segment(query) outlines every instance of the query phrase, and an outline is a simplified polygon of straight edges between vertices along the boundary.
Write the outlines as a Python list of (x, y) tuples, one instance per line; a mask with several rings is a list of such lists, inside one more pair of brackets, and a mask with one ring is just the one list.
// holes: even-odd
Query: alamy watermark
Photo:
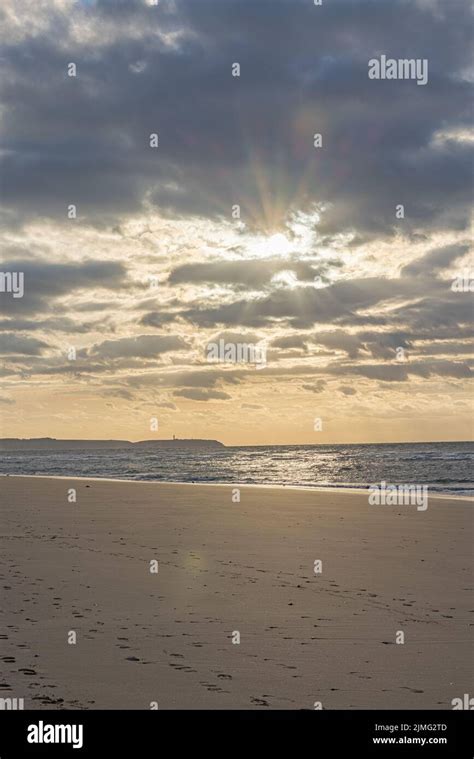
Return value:
[(246, 363), (255, 365), (256, 369), (261, 369), (266, 367), (266, 343), (246, 343), (227, 341), (222, 338), (215, 342), (211, 342), (207, 344), (206, 351), (206, 357), (208, 362), (232, 363)]
[(459, 275), (454, 278), (451, 285), (451, 290), (454, 292), (474, 292), (474, 273), (466, 269), (462, 271)]
[(416, 80), (417, 85), (426, 85), (428, 82), (428, 59), (397, 59), (389, 58), (385, 55), (381, 55), (380, 59), (374, 58), (368, 61), (368, 75), (369, 79), (409, 79)]
[(471, 698), (468, 693), (465, 693), (462, 698), (458, 697), (452, 699), (451, 704), (453, 710), (474, 710), (474, 698)]
[(13, 294), (13, 298), (22, 298), (24, 294), (24, 272), (0, 272), (0, 293), (8, 292)]
[(402, 484), (398, 485), (388, 484), (382, 480), (380, 484), (374, 484), (369, 486), (369, 505), (392, 505), (396, 506), (405, 505), (416, 505), (418, 511), (425, 511), (428, 506), (428, 486), (415, 484)]
[(10, 697), (5, 698), (0, 698), (0, 711), (7, 710), (24, 710), (24, 698)]
[(73, 749), (81, 749), (83, 746), (83, 724), (45, 724), (41, 719), (37, 724), (31, 723), (28, 727), (27, 741), (31, 744), (71, 744)]

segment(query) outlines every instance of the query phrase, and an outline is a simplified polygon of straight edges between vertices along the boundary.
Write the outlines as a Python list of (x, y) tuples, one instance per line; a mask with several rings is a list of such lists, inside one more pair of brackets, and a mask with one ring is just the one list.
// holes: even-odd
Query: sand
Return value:
[[(369, 506), (366, 493), (308, 491), (285, 488), (242, 487), (240, 504), (232, 501), (233, 486), (185, 485), (60, 478), (1, 477), (1, 568), (0, 697), (25, 698), (25, 708), (108, 709), (149, 709), (151, 704), (162, 709), (313, 709), (316, 701), (326, 709), (452, 709), (451, 701), (473, 691), (473, 502), (431, 497), (426, 512), (411, 506)], [(77, 489), (77, 503), (68, 502), (68, 488)], [(157, 560), (159, 573), (150, 572), (150, 562)], [(313, 572), (317, 560), (322, 561), (322, 574)]]

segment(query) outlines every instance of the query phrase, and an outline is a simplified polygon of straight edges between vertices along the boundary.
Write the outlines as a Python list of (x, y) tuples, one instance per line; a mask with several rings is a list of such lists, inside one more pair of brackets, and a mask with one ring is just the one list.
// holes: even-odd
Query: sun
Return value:
[(276, 233), (270, 236), (260, 236), (248, 246), (249, 253), (261, 258), (284, 257), (289, 255), (295, 247), (286, 236), (284, 233)]
[(286, 236), (282, 233), (277, 233), (268, 238), (268, 246), (270, 253), (281, 256), (286, 255), (291, 251), (292, 247), (291, 243)]

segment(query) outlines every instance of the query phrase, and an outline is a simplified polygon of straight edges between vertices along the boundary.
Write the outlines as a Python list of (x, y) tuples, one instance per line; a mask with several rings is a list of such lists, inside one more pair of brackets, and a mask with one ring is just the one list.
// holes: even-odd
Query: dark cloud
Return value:
[(319, 343), (328, 348), (345, 351), (350, 358), (357, 358), (358, 355), (361, 348), (361, 342), (357, 335), (353, 335), (339, 330), (337, 331), (316, 333), (313, 338), (314, 343)]
[(271, 342), (271, 346), (275, 348), (288, 349), (293, 349), (307, 350), (307, 343), (311, 340), (311, 336), (305, 333), (295, 333), (292, 334), (273, 339)]
[(114, 340), (107, 340), (91, 347), (89, 354), (92, 358), (113, 359), (126, 357), (139, 358), (152, 358), (161, 354), (169, 352), (182, 350), (188, 348), (188, 343), (181, 337), (174, 335), (142, 335), (139, 336)]
[[(65, 316), (59, 317), (53, 317), (46, 319), (37, 319), (33, 320), (18, 318), (0, 320), (0, 331), (7, 330), (28, 331), (26, 332), (40, 331), (51, 331), (64, 332), (72, 334), (81, 334), (90, 332), (99, 326), (101, 322), (83, 322), (77, 321)], [(110, 309), (110, 302), (108, 306)]]
[(345, 351), (350, 358), (357, 358), (359, 351), (365, 347), (357, 334), (351, 334), (342, 330), (334, 330), (332, 331), (323, 331), (315, 333), (295, 333), (273, 340), (271, 344), (273, 347), (288, 348), (298, 348), (307, 350), (309, 344), (321, 345), (335, 351)]
[(340, 376), (347, 375), (360, 376), (384, 382), (405, 382), (412, 376), (420, 377), (426, 379), (433, 377), (471, 378), (473, 373), (467, 362), (456, 361), (428, 360), (424, 362), (408, 362), (396, 364), (373, 364), (341, 365), (328, 367), (326, 372)]
[(239, 325), (251, 327), (259, 327), (283, 318), (293, 326), (299, 328), (307, 328), (318, 322), (327, 323), (345, 316), (350, 318), (354, 311), (371, 307), (381, 302), (399, 299), (420, 294), (419, 284), (411, 279), (401, 280), (366, 278), (339, 282), (324, 288), (303, 287), (279, 290), (260, 298), (236, 301), (232, 303), (210, 308), (195, 308), (181, 312), (181, 316), (197, 326), (211, 327), (217, 324), (232, 326)]
[(224, 369), (211, 368), (204, 370), (187, 370), (170, 372), (166, 374), (153, 372), (137, 375), (130, 375), (127, 379), (128, 385), (132, 387), (145, 387), (147, 386), (158, 387), (192, 388), (207, 389), (213, 389), (219, 384), (223, 383), (235, 385), (239, 383), (241, 378), (246, 374), (248, 370)]
[(41, 355), (49, 346), (43, 341), (32, 338), (26, 337), (12, 333), (2, 333), (0, 336), (0, 354), (14, 355), (37, 356)]
[(125, 286), (126, 268), (120, 263), (89, 260), (81, 263), (66, 263), (60, 264), (43, 261), (36, 261), (32, 262), (25, 260), (2, 264), (2, 272), (11, 272), (22, 273), (24, 278), (24, 297), (14, 298), (11, 293), (3, 293), (0, 298), (0, 312), (16, 314), (31, 314), (43, 311), (54, 311), (54, 300), (60, 297), (81, 289), (94, 288), (118, 289)]
[(177, 317), (176, 314), (154, 311), (146, 314), (140, 319), (139, 323), (140, 325), (155, 328), (160, 328), (170, 323), (175, 321)]
[(465, 255), (471, 249), (469, 243), (445, 246), (428, 251), (425, 255), (418, 259), (403, 267), (402, 272), (403, 276), (433, 275), (451, 265), (458, 258)]
[(450, 282), (444, 282), (437, 297), (422, 297), (414, 302), (396, 308), (390, 312), (390, 323), (395, 324), (410, 324), (413, 330), (429, 330), (432, 337), (440, 337), (444, 333), (449, 332), (454, 336), (459, 335), (463, 326), (473, 325), (474, 307), (471, 293), (458, 293), (450, 291)]
[[(63, 13), (53, 7), (40, 29), (3, 40), (3, 196), (6, 207), (29, 218), (46, 214), (57, 220), (65, 219), (66, 204), (77, 203), (78, 213), (102, 225), (107, 218), (128, 215), (151, 203), (170, 215), (229, 216), (232, 203), (240, 202), (246, 222), (267, 226), (278, 224), (290, 209), (314, 202), (330, 203), (320, 228), (329, 235), (347, 228), (360, 232), (362, 238), (422, 227), (460, 229), (466, 226), (471, 186), (469, 163), (472, 146), (452, 140), (432, 140), (437, 131), (452, 132), (470, 123), (469, 96), (471, 85), (462, 74), (470, 61), (470, 9), (468, 0), (458, 0), (448, 6), (411, 0), (337, 0), (318, 8), (306, 0), (243, 3), (239, 0), (177, 0), (152, 8), (137, 0), (126, 4), (100, 0), (84, 10), (79, 4)], [(367, 60), (381, 52), (398, 57), (421, 57), (429, 59), (429, 84), (418, 87), (414, 81), (372, 81), (367, 77)], [(96, 30), (96, 38), (79, 42), (73, 31), (85, 23)], [(403, 225), (395, 219), (395, 204), (404, 203), (407, 212)], [(67, 60), (77, 63), (77, 78), (66, 76)], [(323, 149), (313, 149), (313, 133), (323, 133)], [(159, 132), (159, 149), (149, 148), (149, 134)], [(241, 78), (231, 77), (231, 63), (241, 62)]]
[[(423, 0), (332, 0), (317, 8), (310, 0), (163, 0), (154, 8), (140, 0), (97, 0), (62, 10), (57, 3), (44, 7), (2, 40), (2, 206), (0, 216), (6, 239), (4, 271), (24, 272), (25, 297), (0, 294), (4, 353), (10, 357), (3, 374), (67, 376), (86, 380), (120, 370), (128, 387), (108, 391), (130, 401), (136, 388), (174, 388), (178, 397), (204, 401), (230, 398), (221, 388), (251, 379), (256, 383), (287, 377), (312, 394), (322, 392), (327, 380), (315, 379), (309, 357), (329, 355), (334, 363), (316, 370), (333, 378), (362, 378), (381, 383), (445, 377), (462, 380), (471, 376), (470, 361), (448, 361), (449, 356), (467, 355), (473, 313), (472, 294), (452, 292), (446, 273), (468, 250), (464, 237), (472, 198), (472, 142), (461, 138), (470, 121), (471, 83), (465, 73), (470, 63), (471, 14), (468, 0), (447, 3)], [(229, 222), (233, 204), (241, 205), (242, 219), (251, 231), (277, 231), (292, 212), (319, 209), (320, 223), (311, 216), (316, 250), (293, 250), (282, 258), (269, 246), (265, 257), (246, 260), (246, 233), (229, 249), (224, 228), (219, 243), (180, 233), (193, 252), (160, 248), (159, 234), (147, 227), (151, 247), (137, 253), (138, 264), (166, 263), (160, 296), (127, 302), (126, 311), (144, 328), (165, 332), (110, 339), (121, 318), (109, 294), (141, 291), (145, 286), (129, 281), (123, 263), (99, 260), (105, 241), (90, 261), (55, 264), (47, 257), (62, 234), (69, 241), (87, 222), (114, 232), (113, 242), (133, 246), (144, 232), (129, 232), (125, 223), (138, 213), (190, 222), (182, 227), (193, 231), (196, 217)], [(256, 373), (243, 369), (175, 370), (181, 355), (157, 358), (220, 338), (235, 342), (259, 342), (262, 328), (268, 329), (271, 366)], [(340, 251), (342, 232), (353, 233), (352, 249), (397, 235), (405, 246), (400, 277), (358, 277), (357, 267), (325, 258), (323, 248)], [(411, 81), (371, 81), (367, 75), (367, 60), (380, 54), (429, 59), (429, 83), (422, 87)], [(50, 332), (82, 334), (95, 330), (101, 342), (79, 352), (76, 363), (48, 356)], [(38, 239), (27, 230), (37, 221), (49, 223), (55, 234)], [(461, 238), (463, 242), (437, 247), (429, 242), (437, 230), (450, 233), (444, 239)], [(339, 266), (337, 281), (324, 287), (307, 286), (318, 276), (326, 285), (329, 268)], [(411, 243), (431, 248), (408, 264)], [(14, 17), (6, 0), (0, 11), (7, 31)], [(294, 273), (296, 287), (286, 287), (279, 274), (288, 270)], [(48, 333), (47, 340), (12, 335), (13, 331)], [(22, 225), (33, 243), (11, 242)], [(77, 78), (66, 76), (67, 61), (77, 63)], [(291, 358), (307, 366), (277, 366), (279, 360)], [(67, 205), (77, 205), (78, 219), (67, 220)], [(171, 323), (174, 332), (197, 332), (193, 338), (165, 333)], [(241, 63), (241, 78), (230, 76), (233, 61)], [(396, 364), (396, 349), (403, 348), (409, 360)], [(323, 148), (312, 147), (315, 132), (323, 134)], [(159, 133), (159, 149), (150, 148), (149, 136)], [(405, 219), (394, 216), (398, 203), (405, 207)], [(341, 384), (338, 391), (349, 396), (349, 385)]]
[(303, 281), (313, 281), (322, 267), (316, 267), (308, 263), (278, 259), (224, 261), (218, 262), (186, 264), (178, 267), (171, 272), (169, 278), (169, 284), (191, 283), (215, 283), (235, 285), (243, 285), (249, 288), (257, 289), (267, 285), (275, 274), (284, 271), (294, 271), (299, 279)]

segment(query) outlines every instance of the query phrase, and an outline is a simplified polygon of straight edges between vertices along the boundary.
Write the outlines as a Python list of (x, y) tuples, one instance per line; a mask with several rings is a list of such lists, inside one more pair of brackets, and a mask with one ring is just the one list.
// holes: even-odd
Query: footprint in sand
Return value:
[(251, 703), (264, 706), (270, 706), (270, 705), (265, 699), (254, 697), (251, 698)]

